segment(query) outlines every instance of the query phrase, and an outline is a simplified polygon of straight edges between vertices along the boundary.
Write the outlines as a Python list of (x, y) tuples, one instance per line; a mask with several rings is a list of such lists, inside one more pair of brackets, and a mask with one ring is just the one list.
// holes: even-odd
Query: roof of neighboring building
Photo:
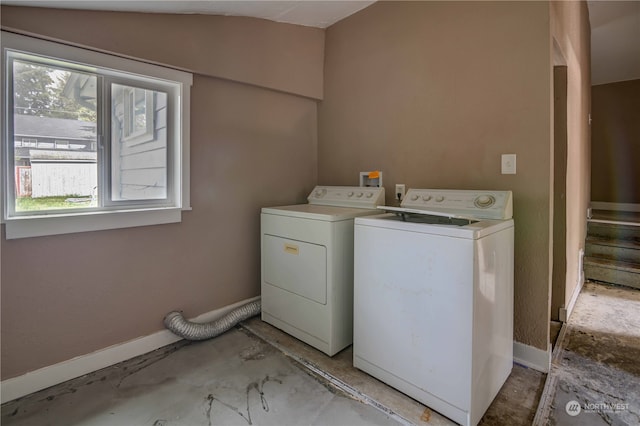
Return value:
[(41, 117), (28, 115), (14, 114), (14, 133), (16, 137), (43, 137), (69, 140), (69, 139), (92, 140), (96, 140), (96, 123), (84, 121), (57, 118)]
[(30, 152), (31, 163), (40, 162), (88, 162), (95, 163), (97, 158), (97, 152), (69, 151), (64, 151), (42, 150), (32, 149)]

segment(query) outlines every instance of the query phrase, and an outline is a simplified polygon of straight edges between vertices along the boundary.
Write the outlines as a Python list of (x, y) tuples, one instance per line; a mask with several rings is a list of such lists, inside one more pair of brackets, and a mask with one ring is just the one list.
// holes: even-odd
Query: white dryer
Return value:
[(308, 204), (263, 208), (261, 215), (261, 286), (262, 320), (269, 323), (331, 356), (352, 343), (353, 333), (353, 230), (355, 217), (380, 214), (376, 207), (384, 204), (384, 188), (360, 187), (317, 186), (308, 197)]
[(513, 361), (513, 290), (514, 225), (512, 218), (512, 195), (510, 191), (481, 191), (410, 189), (400, 208), (384, 207), (392, 213), (355, 219), (354, 290), (354, 365), (464, 426), (477, 424), (511, 372)]

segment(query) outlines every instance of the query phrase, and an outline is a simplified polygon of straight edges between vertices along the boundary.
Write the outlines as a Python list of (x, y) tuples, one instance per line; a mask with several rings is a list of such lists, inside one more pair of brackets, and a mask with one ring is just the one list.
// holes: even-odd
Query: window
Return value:
[(37, 139), (33, 138), (22, 138), (22, 142), (20, 145), (20, 146), (27, 147), (37, 147)]
[(175, 222), (181, 221), (181, 210), (189, 209), (189, 93), (192, 77), (187, 73), (37, 39), (2, 32), (3, 120), (3, 147), (2, 206), (7, 238), (14, 238)]
[(37, 148), (44, 149), (49, 149), (54, 148), (54, 142), (50, 141), (39, 141), (36, 146)]
[[(118, 85), (114, 85), (112, 89), (114, 98), (119, 99), (119, 103), (124, 104), (123, 119), (123, 140), (131, 144), (135, 144), (147, 142), (154, 139), (154, 98), (163, 94), (148, 90), (132, 87)], [(162, 100), (166, 99), (163, 95)]]

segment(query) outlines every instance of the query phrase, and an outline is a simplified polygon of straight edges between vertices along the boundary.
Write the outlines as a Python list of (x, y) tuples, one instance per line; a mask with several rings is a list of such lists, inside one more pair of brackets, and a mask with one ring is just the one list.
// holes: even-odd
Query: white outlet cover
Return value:
[(501, 158), (501, 170), (502, 174), (516, 174), (516, 154), (503, 154)]

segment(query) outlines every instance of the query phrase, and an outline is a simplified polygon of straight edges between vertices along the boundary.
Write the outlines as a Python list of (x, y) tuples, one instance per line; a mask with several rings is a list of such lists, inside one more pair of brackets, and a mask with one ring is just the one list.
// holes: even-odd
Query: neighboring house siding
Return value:
[(153, 116), (153, 140), (141, 143), (131, 143), (122, 139), (123, 132), (122, 123), (117, 131), (120, 141), (115, 148), (114, 159), (119, 157), (119, 161), (114, 161), (114, 168), (117, 173), (114, 180), (113, 195), (115, 199), (129, 200), (144, 199), (158, 199), (165, 198), (167, 193), (167, 127), (166, 123), (167, 107), (167, 95), (156, 91), (155, 96)]

